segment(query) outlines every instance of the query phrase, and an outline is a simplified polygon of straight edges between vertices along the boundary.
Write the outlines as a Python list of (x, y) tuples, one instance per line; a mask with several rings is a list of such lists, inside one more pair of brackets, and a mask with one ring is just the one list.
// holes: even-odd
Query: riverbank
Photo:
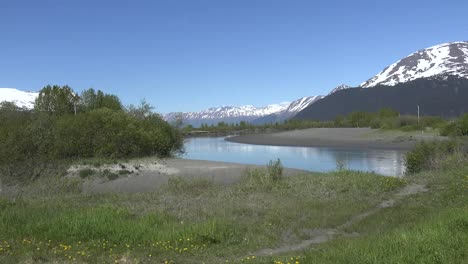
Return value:
[[(80, 177), (80, 174), (87, 170), (90, 177), (86, 177), (86, 181), (83, 186), (84, 193), (105, 193), (109, 192), (120, 193), (133, 193), (152, 192), (165, 185), (172, 179), (179, 178), (189, 181), (198, 180), (203, 180), (212, 182), (215, 184), (231, 184), (239, 181), (242, 175), (248, 170), (261, 169), (265, 168), (265, 166), (202, 160), (178, 159), (179, 158), (164, 159), (151, 158), (137, 159), (116, 164), (102, 165), (98, 167), (91, 165), (75, 165), (70, 168), (67, 173), (68, 177)], [(284, 175), (288, 176), (301, 173), (309, 173), (303, 170), (288, 168), (284, 168)], [(114, 175), (110, 177), (102, 174)]]
[(411, 132), (395, 131), (378, 130), (367, 128), (312, 128), (310, 129), (297, 130), (274, 133), (253, 134), (236, 136), (226, 138), (227, 141), (239, 143), (262, 145), (285, 146), (316, 147), (345, 148), (385, 149), (394, 150), (410, 150), (418, 141), (427, 140), (435, 140), (444, 138), (439, 136), (434, 132), (426, 132), (416, 131)]

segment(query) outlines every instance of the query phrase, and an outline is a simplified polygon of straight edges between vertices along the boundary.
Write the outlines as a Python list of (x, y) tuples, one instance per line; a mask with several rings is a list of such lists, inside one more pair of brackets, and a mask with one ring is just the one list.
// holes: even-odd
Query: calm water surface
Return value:
[(395, 150), (355, 149), (324, 148), (310, 147), (263, 146), (259, 145), (243, 144), (225, 141), (223, 137), (201, 137), (186, 139), (185, 144), (186, 153), (182, 156), (183, 158), (205, 160), (228, 162), (263, 165), (267, 164), (270, 160), (275, 160), (279, 158), (285, 167), (321, 172), (336, 170), (340, 165), (347, 169), (374, 172), (384, 175), (395, 176), (399, 176), (403, 175), (405, 170), (404, 161), (404, 152)]

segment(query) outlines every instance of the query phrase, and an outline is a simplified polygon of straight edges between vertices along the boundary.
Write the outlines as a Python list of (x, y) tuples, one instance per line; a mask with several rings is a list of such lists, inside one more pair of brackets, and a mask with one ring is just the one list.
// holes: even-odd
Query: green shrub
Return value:
[(183, 139), (178, 130), (172, 127), (157, 114), (149, 112), (139, 116), (120, 110), (113, 110), (106, 108), (101, 108), (75, 114), (49, 114), (45, 111), (34, 112), (12, 107), (3, 103), (0, 107), (0, 176), (6, 176), (16, 180), (36, 178), (45, 172), (50, 164), (63, 160), (90, 158), (99, 163), (103, 160), (137, 157), (156, 155), (162, 157), (170, 156), (181, 151), (183, 146)]
[(418, 122), (417, 117), (413, 116), (401, 116), (398, 118), (399, 126), (399, 127), (412, 126), (417, 126), (418, 124)]
[(118, 173), (120, 175), (127, 175), (133, 173), (131, 171), (124, 169), (123, 170), (119, 170)]
[(382, 127), (383, 125), (383, 124), (382, 120), (375, 118), (376, 119), (372, 119), (370, 122), (370, 127), (373, 129), (377, 129)]
[(443, 136), (468, 136), (468, 114), (464, 114), (462, 117), (447, 124), (441, 129), (440, 134)]
[(459, 125), (455, 122), (452, 122), (448, 123), (440, 129), (440, 135), (443, 136), (456, 136), (460, 134), (458, 126)]
[(119, 178), (119, 175), (110, 171), (111, 170), (105, 169), (107, 170), (104, 170), (102, 174), (103, 176), (109, 178), (107, 179), (111, 181), (115, 180)]
[(438, 116), (425, 116), (420, 118), (420, 126), (423, 127), (432, 127), (434, 128), (443, 126), (445, 124), (445, 120)]
[(456, 151), (460, 150), (461, 144), (458, 140), (452, 140), (448, 141), (422, 142), (418, 143), (411, 151), (406, 154), (405, 161), (407, 173), (411, 174), (413, 173), (417, 173), (424, 170), (433, 169), (437, 168), (438, 164), (443, 158), (443, 157), (453, 153)]
[(280, 159), (275, 160), (277, 161), (272, 161), (271, 159), (267, 165), (267, 169), (269, 178), (273, 181), (277, 181), (282, 179), (283, 175), (283, 166), (280, 160)]
[(96, 172), (92, 169), (88, 168), (84, 169), (81, 169), (79, 172), (79, 176), (84, 179), (85, 178), (86, 178), (94, 174)]

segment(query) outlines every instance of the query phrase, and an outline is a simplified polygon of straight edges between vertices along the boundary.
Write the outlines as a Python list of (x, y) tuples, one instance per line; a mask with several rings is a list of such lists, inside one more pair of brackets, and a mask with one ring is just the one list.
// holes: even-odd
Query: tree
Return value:
[(100, 90), (96, 92), (93, 88), (89, 88), (91, 89), (84, 90), (81, 95), (80, 105), (83, 111), (88, 111), (93, 110), (101, 108), (108, 108), (114, 110), (122, 110), (123, 108), (122, 104), (119, 98), (115, 95), (110, 94), (106, 94)]
[(23, 110), (19, 107), (13, 102), (6, 101), (2, 101), (1, 103), (0, 101), (0, 110), (2, 111), (11, 112), (19, 111)]
[(105, 94), (102, 100), (101, 107), (102, 108), (106, 108), (114, 110), (122, 110), (123, 108), (122, 104), (119, 98), (115, 95), (109, 94)]
[(39, 91), (39, 95), (36, 100), (34, 109), (39, 112), (44, 112), (49, 114), (60, 115), (75, 113), (77, 104), (79, 100), (79, 98), (73, 91), (70, 87), (66, 85), (61, 87), (57, 85), (52, 86), (48, 85)]
[(184, 123), (184, 121), (183, 114), (181, 113), (177, 113), (175, 119), (174, 123), (174, 127), (178, 129), (181, 129)]
[(399, 113), (389, 108), (383, 108), (379, 110), (378, 114), (380, 118), (391, 118), (398, 117), (399, 115)]
[(130, 105), (128, 106), (127, 113), (134, 117), (138, 118), (139, 119), (144, 119), (152, 115), (154, 107), (147, 103), (145, 99), (143, 99), (138, 106)]
[(87, 111), (98, 108), (97, 107), (97, 102), (96, 93), (94, 89), (92, 88), (85, 90), (81, 93), (81, 98), (80, 105), (82, 109), (82, 110)]

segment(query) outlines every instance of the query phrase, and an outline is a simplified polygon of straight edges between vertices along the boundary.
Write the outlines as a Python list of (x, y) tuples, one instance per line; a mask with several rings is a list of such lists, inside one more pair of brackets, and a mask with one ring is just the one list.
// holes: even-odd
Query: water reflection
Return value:
[(262, 165), (267, 164), (269, 160), (280, 159), (285, 167), (287, 167), (324, 172), (337, 169), (338, 164), (348, 169), (364, 171), (371, 171), (385, 175), (400, 176), (404, 174), (404, 155), (403, 151), (389, 150), (356, 149), (321, 148), (307, 147), (262, 146), (258, 145), (242, 144), (226, 141), (221, 137), (216, 138), (210, 137), (204, 138), (190, 138), (185, 141), (185, 146), (186, 152), (183, 157), (189, 159), (195, 159), (242, 163)]

